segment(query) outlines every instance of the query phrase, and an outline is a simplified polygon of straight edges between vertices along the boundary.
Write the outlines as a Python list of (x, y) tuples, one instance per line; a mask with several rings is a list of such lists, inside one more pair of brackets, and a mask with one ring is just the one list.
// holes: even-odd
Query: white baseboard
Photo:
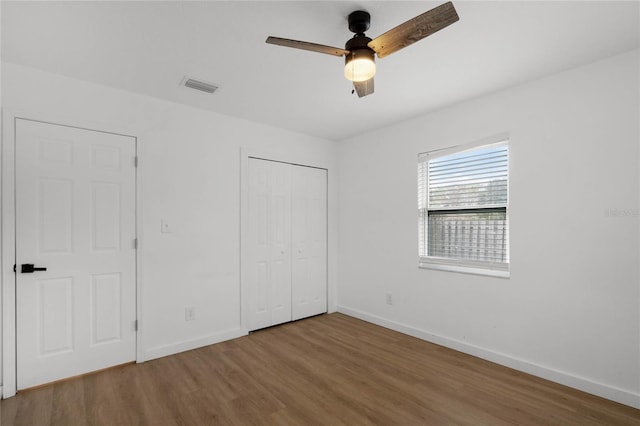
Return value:
[(234, 329), (226, 331), (179, 342), (150, 348), (143, 351), (144, 357), (143, 361), (147, 361), (202, 347), (247, 335), (248, 331), (241, 329)]
[(454, 339), (441, 336), (403, 324), (357, 310), (343, 306), (338, 306), (338, 312), (390, 329), (427, 341), (446, 347), (520, 371), (611, 400), (623, 404), (640, 409), (640, 394), (635, 393), (600, 383), (581, 377), (530, 362)]

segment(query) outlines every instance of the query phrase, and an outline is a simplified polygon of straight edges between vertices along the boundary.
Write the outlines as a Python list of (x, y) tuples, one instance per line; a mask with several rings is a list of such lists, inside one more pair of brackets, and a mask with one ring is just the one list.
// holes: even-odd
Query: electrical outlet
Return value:
[(186, 307), (185, 310), (185, 321), (193, 321), (195, 318), (195, 307)]
[(393, 305), (393, 297), (391, 293), (387, 293), (385, 294), (386, 300), (386, 304), (389, 305)]

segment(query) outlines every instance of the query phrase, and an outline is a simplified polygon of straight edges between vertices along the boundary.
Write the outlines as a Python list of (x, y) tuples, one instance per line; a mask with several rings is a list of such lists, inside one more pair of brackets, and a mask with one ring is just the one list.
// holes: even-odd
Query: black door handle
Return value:
[(45, 271), (48, 269), (45, 267), (34, 267), (34, 264), (22, 264), (21, 267), (21, 273), (32, 273), (35, 271)]

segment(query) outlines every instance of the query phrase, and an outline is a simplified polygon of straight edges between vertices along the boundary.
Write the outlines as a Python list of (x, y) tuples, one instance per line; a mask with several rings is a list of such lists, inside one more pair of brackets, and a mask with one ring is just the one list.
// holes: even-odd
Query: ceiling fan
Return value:
[(270, 36), (266, 39), (266, 43), (316, 52), (337, 56), (345, 56), (345, 77), (353, 82), (355, 90), (360, 98), (374, 92), (375, 57), (383, 58), (426, 37), (446, 27), (459, 20), (456, 10), (450, 1), (407, 21), (379, 36), (374, 39), (368, 37), (363, 33), (370, 28), (370, 14), (365, 11), (354, 11), (348, 17), (348, 26), (350, 31), (356, 33), (354, 37), (347, 41), (344, 49), (313, 43)]

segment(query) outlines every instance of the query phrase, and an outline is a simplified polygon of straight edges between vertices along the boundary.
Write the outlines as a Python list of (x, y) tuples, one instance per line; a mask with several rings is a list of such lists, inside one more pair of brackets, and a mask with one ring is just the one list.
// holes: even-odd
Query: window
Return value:
[(423, 267), (507, 277), (509, 268), (508, 195), (508, 172), (509, 168), (508, 141), (501, 137), (498, 142), (423, 153), (418, 156), (418, 217), (419, 239), (419, 265)]

